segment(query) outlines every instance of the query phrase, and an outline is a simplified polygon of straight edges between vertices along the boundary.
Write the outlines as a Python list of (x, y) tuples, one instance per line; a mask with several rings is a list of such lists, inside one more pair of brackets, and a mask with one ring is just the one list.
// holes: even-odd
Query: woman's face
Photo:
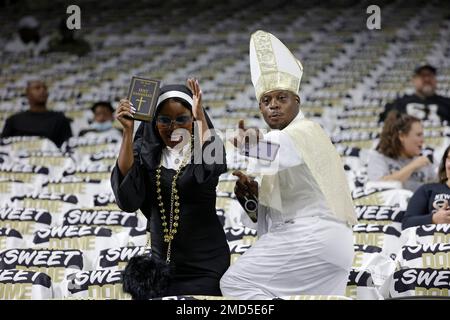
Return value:
[(447, 157), (445, 159), (445, 167), (447, 179), (449, 179), (450, 177), (450, 152), (447, 152)]
[(419, 122), (412, 123), (410, 131), (406, 134), (401, 133), (399, 137), (402, 144), (403, 149), (402, 151), (402, 155), (409, 158), (420, 155), (421, 153), (424, 141), (423, 132), (423, 125)]
[(183, 147), (188, 142), (192, 132), (192, 112), (179, 102), (170, 99), (165, 102), (156, 118), (156, 127), (165, 145), (173, 148), (176, 146)]

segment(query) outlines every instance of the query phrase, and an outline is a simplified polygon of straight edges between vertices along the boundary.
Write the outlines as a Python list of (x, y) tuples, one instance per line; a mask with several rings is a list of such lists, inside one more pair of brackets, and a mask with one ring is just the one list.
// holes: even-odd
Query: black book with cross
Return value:
[(134, 115), (134, 120), (151, 121), (154, 116), (156, 109), (158, 99), (159, 95), (159, 91), (161, 80), (149, 79), (133, 76), (131, 82), (127, 96), (129, 101), (131, 102), (136, 110), (136, 112)]

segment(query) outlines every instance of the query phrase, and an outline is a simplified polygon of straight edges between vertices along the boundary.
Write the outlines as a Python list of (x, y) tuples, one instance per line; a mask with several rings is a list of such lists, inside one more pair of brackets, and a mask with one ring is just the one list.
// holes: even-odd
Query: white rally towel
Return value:
[(0, 300), (45, 300), (53, 298), (52, 287), (52, 282), (49, 276), (44, 273), (12, 269), (10, 270), (0, 270)]
[(103, 151), (99, 151), (94, 153), (88, 154), (83, 155), (80, 163), (84, 165), (99, 164), (110, 166), (115, 164), (117, 160), (117, 152), (115, 151), (109, 150), (105, 150)]
[(85, 264), (83, 253), (79, 250), (60, 250), (38, 249), (11, 249), (0, 252), (0, 269), (14, 269), (45, 273), (47, 275), (51, 278), (53, 286), (53, 298), (60, 298), (62, 295), (60, 288), (61, 283), (65, 278), (65, 273), (68, 268), (82, 271)]
[(373, 280), (369, 272), (362, 270), (358, 270), (352, 269), (350, 272), (345, 295), (350, 298), (360, 300), (378, 300), (382, 298), (376, 287), (373, 282)]
[(14, 136), (0, 139), (0, 151), (9, 152), (10, 155), (15, 156), (15, 153), (19, 152), (23, 150), (34, 151), (58, 151), (58, 149), (54, 143), (48, 139), (40, 137), (34, 136)]
[(16, 161), (25, 165), (42, 166), (46, 166), (49, 170), (49, 178), (54, 179), (61, 177), (63, 172), (66, 167), (74, 166), (75, 164), (72, 154), (68, 152), (64, 153), (60, 151), (31, 151), (23, 150), (25, 151), (18, 152), (15, 157)]
[(79, 226), (83, 225), (96, 227), (101, 226), (109, 228), (115, 233), (126, 231), (130, 231), (131, 228), (141, 227), (145, 227), (146, 225), (143, 220), (140, 220), (138, 213), (134, 212), (131, 213), (118, 210), (75, 209), (71, 209), (64, 214), (62, 223), (65, 225), (74, 225)]
[(450, 296), (450, 269), (442, 269), (440, 270), (427, 268), (423, 269), (419, 268), (408, 268), (396, 271), (383, 285), (380, 289), (380, 293), (386, 298), (391, 298), (415, 296)]
[(11, 206), (15, 208), (31, 208), (42, 209), (46, 210), (51, 213), (52, 219), (52, 226), (62, 225), (63, 214), (69, 210), (69, 209), (76, 208), (78, 204), (78, 199), (76, 195), (70, 194), (51, 193), (33, 192), (33, 193), (18, 195), (11, 197)]
[(402, 246), (409, 245), (425, 244), (446, 243), (450, 243), (450, 224), (431, 224), (429, 225), (424, 225), (408, 228), (402, 231), (400, 242)]
[(128, 236), (128, 246), (147, 246), (148, 242), (150, 238), (150, 233), (147, 232), (147, 227), (145, 226), (140, 226), (135, 228), (131, 228), (128, 232), (126, 231), (121, 232), (120, 234), (123, 234)]
[(8, 162), (0, 164), (0, 179), (4, 180), (15, 181), (20, 181), (25, 183), (34, 188), (38, 187), (50, 177), (50, 172), (49, 168), (45, 166), (41, 166), (29, 165), (16, 162)]
[(25, 193), (29, 193), (33, 192), (36, 188), (40, 188), (40, 184), (28, 183), (21, 181), (13, 179), (7, 178), (0, 178), (0, 203), (4, 206), (10, 206), (10, 200), (13, 195), (19, 195)]
[(98, 193), (105, 193), (111, 190), (110, 182), (105, 180), (93, 179), (88, 178), (90, 177), (83, 178), (77, 177), (72, 175), (56, 179), (51, 179), (43, 183), (40, 187), (40, 193), (51, 193), (74, 194), (78, 197), (78, 206), (85, 208), (94, 206), (92, 195)]
[(114, 248), (102, 250), (99, 255), (96, 264), (95, 270), (105, 269), (116, 270), (124, 270), (128, 262), (132, 257), (142, 255), (151, 255), (151, 248), (144, 246), (127, 246), (129, 247)]
[(81, 271), (68, 274), (62, 285), (63, 298), (86, 299), (104, 300), (107, 299), (132, 299), (129, 295), (123, 292), (122, 283), (122, 271), (114, 270), (96, 270), (92, 271)]
[(0, 228), (0, 251), (5, 249), (18, 248), (22, 248), (27, 246), (27, 244), (23, 238), (23, 236), (17, 230), (9, 228)]
[(393, 227), (401, 233), (402, 229), (401, 222), (406, 211), (399, 206), (390, 206), (368, 205), (360, 205), (354, 207), (357, 215), (358, 223), (363, 224), (368, 224), (389, 225)]
[(247, 245), (251, 245), (255, 242), (257, 238), (256, 234), (256, 230), (243, 226), (239, 227), (231, 228), (224, 228), (225, 233), (227, 241), (229, 245), (238, 243), (239, 244)]
[(113, 234), (111, 230), (106, 228), (100, 227), (76, 226), (66, 226), (55, 227), (47, 229), (38, 230), (35, 234), (33, 242), (34, 248), (43, 248), (64, 250), (73, 249), (82, 250), (86, 257), (85, 264), (85, 270), (92, 270), (96, 259), (100, 251), (106, 249), (113, 247), (119, 247), (127, 245), (128, 239), (128, 234), (124, 233)]
[(407, 268), (420, 268), (443, 269), (450, 269), (450, 243), (433, 243), (429, 244), (424, 244), (408, 246), (403, 246), (401, 254), (397, 258), (398, 267), (402, 269)]
[(71, 167), (67, 167), (62, 173), (63, 177), (72, 176), (78, 178), (84, 179), (99, 180), (105, 180), (109, 181), (113, 165), (105, 165), (101, 163), (91, 163), (89, 164), (79, 164)]
[(354, 243), (362, 245), (370, 245), (380, 247), (382, 248), (382, 252), (388, 257), (392, 257), (394, 260), (400, 249), (400, 237), (401, 233), (394, 228), (388, 225), (364, 224), (357, 224), (353, 226)]
[(46, 228), (50, 227), (52, 219), (51, 215), (48, 211), (43, 209), (23, 208), (1, 207), (0, 210), (0, 227), (9, 228), (17, 230), (23, 237), (28, 244), (32, 239), (34, 232), (40, 229)]
[(355, 205), (360, 205), (393, 206), (397, 206), (404, 210), (406, 210), (409, 200), (412, 196), (413, 192), (409, 190), (399, 189), (372, 188), (364, 188), (360, 187), (362, 188), (357, 188), (352, 191), (352, 195), (353, 201)]

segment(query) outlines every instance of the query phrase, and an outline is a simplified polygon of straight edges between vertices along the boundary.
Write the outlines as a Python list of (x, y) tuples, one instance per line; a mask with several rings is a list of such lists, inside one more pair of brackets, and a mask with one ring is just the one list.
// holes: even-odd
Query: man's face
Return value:
[(47, 87), (44, 82), (40, 81), (32, 81), (28, 86), (26, 92), (27, 97), (31, 105), (32, 104), (43, 104), (45, 105), (47, 101), (48, 95)]
[(264, 119), (271, 129), (284, 129), (298, 114), (299, 110), (300, 100), (298, 96), (293, 94), (289, 91), (283, 90), (276, 90), (263, 94), (259, 103), (259, 107)]
[(109, 121), (113, 121), (113, 113), (108, 106), (100, 105), (99, 105), (95, 108), (94, 115), (94, 121), (98, 123), (103, 123)]
[(417, 74), (413, 77), (413, 83), (415, 87), (416, 92), (425, 96), (430, 96), (434, 94), (436, 90), (437, 82), (435, 74), (430, 70), (426, 69), (423, 69)]

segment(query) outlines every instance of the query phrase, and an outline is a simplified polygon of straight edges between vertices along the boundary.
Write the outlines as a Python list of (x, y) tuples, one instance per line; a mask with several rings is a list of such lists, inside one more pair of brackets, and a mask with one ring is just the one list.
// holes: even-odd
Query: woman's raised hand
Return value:
[(198, 80), (190, 78), (187, 81), (188, 86), (191, 90), (193, 94), (193, 107), (192, 112), (195, 119), (196, 120), (200, 120), (201, 122), (204, 118), (204, 114), (202, 106), (202, 92), (200, 88)]
[(117, 120), (121, 123), (124, 128), (124, 131), (129, 131), (133, 132), (134, 130), (134, 120), (131, 119), (135, 117), (133, 116), (136, 111), (136, 110), (133, 105), (129, 100), (125, 99), (121, 99), (118, 106), (116, 110), (116, 116)]

